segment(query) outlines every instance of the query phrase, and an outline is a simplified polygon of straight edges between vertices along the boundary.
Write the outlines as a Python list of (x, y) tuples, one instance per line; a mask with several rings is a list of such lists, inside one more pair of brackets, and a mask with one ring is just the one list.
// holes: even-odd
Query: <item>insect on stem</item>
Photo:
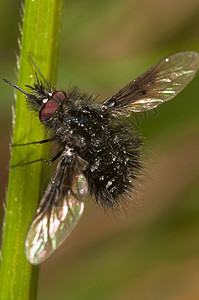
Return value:
[[(101, 206), (110, 210), (122, 208), (135, 201), (134, 196), (138, 178), (143, 167), (142, 156), (142, 148), (143, 142), (133, 126), (127, 123), (124, 119), (134, 114), (155, 109), (159, 105), (172, 99), (185, 88), (188, 83), (193, 79), (199, 68), (199, 53), (192, 51), (181, 51), (164, 58), (143, 74), (135, 79), (101, 103), (96, 103), (93, 97), (81, 92), (76, 88), (67, 92), (60, 90), (54, 90), (40, 72), (30, 55), (29, 56), (38, 73), (36, 73), (36, 83), (32, 87), (28, 86), (31, 90), (31, 95), (16, 85), (5, 79), (5, 81), (26, 95), (26, 99), (31, 108), (38, 113), (39, 120), (51, 133), (52, 138), (46, 140), (24, 144), (12, 145), (17, 146), (39, 144), (56, 140), (59, 150), (57, 154), (49, 160), (40, 159), (18, 165), (22, 166), (42, 161), (50, 165), (60, 157), (53, 175), (46, 189), (27, 233), (25, 244), (25, 251), (28, 261), (35, 265), (40, 264), (50, 256), (68, 236), (77, 224), (83, 212), (85, 201), (89, 193)], [(37, 75), (41, 76), (41, 81)]]

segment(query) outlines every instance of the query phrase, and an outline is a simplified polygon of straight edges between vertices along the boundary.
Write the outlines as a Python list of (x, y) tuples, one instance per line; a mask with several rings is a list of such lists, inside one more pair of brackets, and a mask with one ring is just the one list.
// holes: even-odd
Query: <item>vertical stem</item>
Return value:
[[(0, 276), (0, 299), (4, 300), (15, 299), (13, 300), (36, 299), (37, 287), (38, 267), (30, 265), (25, 256), (24, 251), (24, 244), (27, 231), (37, 207), (41, 194), (41, 185), (45, 180), (47, 168), (39, 162), (34, 164), (16, 168), (10, 170), (9, 183), (7, 198), (7, 205), (5, 214), (3, 244), (2, 249)], [(34, 74), (35, 70), (28, 55), (30, 54), (47, 80), (54, 84), (56, 78), (57, 62), (59, 47), (59, 41), (62, 7), (62, 0), (25, 0), (24, 10), (23, 29), (21, 44), (19, 64), (19, 73), (18, 84), (21, 88), (26, 89), (25, 84), (32, 85), (35, 80)], [(25, 143), (37, 140), (41, 140), (45, 138), (44, 130), (40, 124), (38, 117), (34, 113), (29, 111), (23, 93), (17, 92), (17, 99), (15, 111), (15, 120), (13, 136), (13, 143)], [(43, 157), (48, 157), (48, 145), (31, 145), (22, 147), (15, 147), (12, 149), (11, 162), (11, 166)]]

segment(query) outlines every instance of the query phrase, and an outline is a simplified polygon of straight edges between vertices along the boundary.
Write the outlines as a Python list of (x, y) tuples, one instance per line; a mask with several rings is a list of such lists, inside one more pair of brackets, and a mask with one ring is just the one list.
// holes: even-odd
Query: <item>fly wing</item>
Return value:
[(83, 212), (84, 206), (84, 200), (85, 200), (88, 188), (86, 179), (82, 172), (86, 168), (87, 163), (74, 153), (73, 155), (69, 148), (67, 151), (63, 152), (54, 174), (48, 186), (35, 215), (28, 231), (25, 243), (25, 253), (27, 258), (30, 263), (36, 265), (41, 263), (48, 258), (69, 235), (78, 222)]
[(172, 99), (193, 79), (199, 68), (199, 53), (192, 51), (181, 51), (173, 54), (163, 59), (143, 74), (103, 102), (103, 106), (114, 116), (128, 116), (130, 111), (137, 112), (141, 112), (150, 110), (162, 103)]

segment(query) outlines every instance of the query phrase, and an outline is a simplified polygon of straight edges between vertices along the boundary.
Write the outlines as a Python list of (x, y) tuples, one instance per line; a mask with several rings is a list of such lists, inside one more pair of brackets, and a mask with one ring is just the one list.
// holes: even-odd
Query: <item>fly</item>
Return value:
[(88, 194), (92, 197), (103, 207), (111, 209), (118, 208), (133, 199), (133, 193), (137, 178), (142, 168), (142, 141), (132, 126), (124, 121), (132, 113), (143, 112), (151, 110), (163, 103), (172, 99), (193, 79), (199, 68), (199, 53), (192, 51), (181, 51), (173, 54), (163, 59), (147, 71), (101, 103), (96, 103), (94, 97), (81, 92), (76, 87), (67, 92), (55, 89), (45, 79), (37, 68), (42, 80), (39, 80), (36, 72), (36, 83), (32, 86), (27, 86), (30, 92), (27, 92), (13, 83), (5, 79), (5, 81), (23, 93), (30, 107), (36, 111), (42, 124), (50, 130), (52, 138), (35, 143), (42, 143), (55, 140), (59, 147), (59, 152), (49, 161), (50, 165), (59, 157), (59, 162), (43, 196), (27, 233), (25, 244), (26, 257), (31, 264), (37, 265), (46, 260), (65, 239), (71, 232), (78, 222), (83, 212), (85, 201)]

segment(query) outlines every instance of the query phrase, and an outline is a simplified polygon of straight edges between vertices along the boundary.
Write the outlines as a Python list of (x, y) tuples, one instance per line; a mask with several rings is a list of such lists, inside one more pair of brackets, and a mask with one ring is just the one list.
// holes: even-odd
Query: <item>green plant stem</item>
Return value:
[[(24, 244), (27, 231), (37, 207), (44, 185), (41, 189), (41, 184), (46, 181), (47, 172), (47, 167), (41, 162), (29, 165), (10, 170), (9, 183), (5, 215), (3, 240), (0, 275), (0, 300), (6, 300), (13, 299), (15, 300), (36, 299), (37, 287), (38, 267), (30, 265), (25, 256), (24, 251)], [(22, 36), (20, 53), (18, 85), (27, 91), (26, 85), (32, 85), (35, 81), (35, 69), (28, 55), (29, 53), (47, 80), (54, 84), (56, 78), (57, 62), (59, 47), (59, 38), (62, 8), (62, 0), (26, 0), (24, 8), (23, 32)], [(23, 94), (17, 91), (17, 99), (15, 111), (15, 120), (13, 138), (13, 144), (25, 143), (45, 139), (45, 134), (38, 117), (34, 113), (29, 111)], [(31, 161), (42, 157), (47, 158), (49, 153), (49, 145), (29, 145), (18, 147), (12, 147), (11, 166), (15, 166), (23, 162)]]

